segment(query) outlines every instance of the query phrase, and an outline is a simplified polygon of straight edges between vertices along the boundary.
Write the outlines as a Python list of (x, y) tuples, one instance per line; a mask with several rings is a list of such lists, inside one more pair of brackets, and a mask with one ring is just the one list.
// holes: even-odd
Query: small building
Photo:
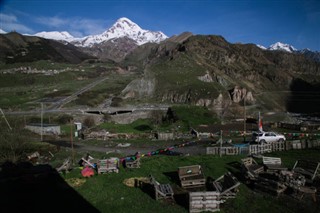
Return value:
[(42, 124), (41, 126), (41, 123), (30, 123), (25, 126), (25, 128), (35, 133), (40, 134), (41, 134), (41, 129), (43, 135), (60, 135), (61, 133), (61, 129), (59, 125), (53, 124)]
[(74, 122), (74, 123), (76, 130), (76, 131), (80, 131), (82, 128), (82, 123), (78, 122)]
[(159, 132), (155, 133), (155, 138), (159, 140), (166, 140), (164, 141), (170, 140), (174, 140), (174, 133), (162, 133)]

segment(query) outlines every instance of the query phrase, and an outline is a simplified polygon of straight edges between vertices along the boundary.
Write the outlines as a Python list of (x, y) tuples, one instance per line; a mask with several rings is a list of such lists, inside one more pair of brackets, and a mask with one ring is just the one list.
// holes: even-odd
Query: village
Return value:
[[(74, 122), (67, 133), (62, 132), (59, 125), (49, 124), (28, 124), (24, 127), (42, 137), (42, 141), (48, 141), (54, 149), (48, 151), (40, 150), (29, 154), (26, 159), (36, 167), (44, 164), (55, 165), (54, 171), (59, 173), (71, 187), (77, 190), (100, 176), (101, 178), (121, 175), (121, 183), (130, 188), (140, 189), (141, 193), (145, 193), (163, 206), (168, 204), (182, 207), (182, 211), (197, 212), (207, 211), (212, 212), (220, 211), (227, 212), (229, 200), (236, 200), (244, 186), (263, 196), (271, 196), (273, 200), (282, 197), (288, 197), (315, 211), (319, 210), (320, 163), (317, 158), (290, 158), (291, 166), (288, 162), (288, 156), (283, 160), (281, 156), (285, 153), (296, 152), (319, 152), (320, 145), (319, 130), (316, 125), (291, 125), (279, 122), (275, 123), (265, 123), (264, 129), (272, 130), (276, 127), (286, 127), (285, 140), (275, 141), (268, 143), (255, 143), (251, 137), (253, 133), (257, 131), (264, 132), (262, 124), (253, 122), (246, 125), (246, 135), (242, 129), (243, 123), (237, 123), (221, 125), (203, 125), (190, 129), (189, 133), (169, 132), (155, 132), (135, 134), (131, 133), (111, 132), (104, 130), (97, 131), (93, 128), (84, 128), (83, 122)], [(181, 163), (171, 165), (158, 165), (159, 169), (168, 177), (167, 181), (157, 172), (157, 168), (150, 167), (149, 162), (154, 161), (160, 161), (167, 158), (170, 162), (174, 158)], [(211, 177), (212, 171), (208, 171), (214, 161), (227, 159), (230, 169), (224, 170), (225, 166), (220, 165), (219, 176)], [(48, 171), (35, 171), (33, 175), (38, 182), (42, 173), (48, 173)], [(142, 137), (146, 141), (152, 141), (152, 143), (138, 143), (134, 141)], [(64, 158), (58, 157), (61, 151), (68, 155)], [(173, 166), (176, 165), (176, 170), (172, 171)], [(69, 138), (66, 142), (63, 135)], [(182, 164), (179, 159), (185, 159)], [(57, 161), (52, 164), (53, 158)]]

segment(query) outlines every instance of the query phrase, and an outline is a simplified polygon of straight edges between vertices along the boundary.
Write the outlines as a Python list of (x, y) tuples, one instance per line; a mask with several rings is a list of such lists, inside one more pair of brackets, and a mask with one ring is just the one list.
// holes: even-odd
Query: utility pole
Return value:
[(41, 103), (41, 141), (43, 141), (43, 103)]
[(73, 123), (73, 119), (70, 119), (70, 139), (72, 154), (72, 164), (74, 164), (74, 154), (73, 139), (73, 127), (72, 129)]
[(244, 138), (244, 144), (246, 141), (246, 107), (245, 96), (244, 98), (244, 134), (243, 132)]
[(222, 155), (222, 140), (223, 142), (222, 135), (222, 130), (220, 130), (220, 158)]

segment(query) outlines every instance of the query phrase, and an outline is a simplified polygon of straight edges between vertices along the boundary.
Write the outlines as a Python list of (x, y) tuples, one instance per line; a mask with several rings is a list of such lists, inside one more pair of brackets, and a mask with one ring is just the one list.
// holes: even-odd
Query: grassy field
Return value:
[[(148, 193), (137, 187), (129, 187), (122, 182), (127, 178), (146, 177), (151, 174), (161, 183), (171, 183), (177, 196), (186, 192), (180, 188), (177, 178), (177, 171), (178, 167), (198, 164), (202, 166), (206, 178), (210, 177), (217, 178), (222, 175), (228, 170), (239, 176), (239, 170), (238, 166), (241, 158), (246, 156), (226, 156), (222, 157), (210, 155), (192, 156), (160, 156), (146, 157), (141, 159), (142, 164), (140, 169), (126, 169), (121, 167), (119, 173), (114, 173), (99, 175), (86, 179), (85, 183), (78, 187), (74, 187), (76, 191), (101, 212), (188, 212), (187, 200), (178, 200), (175, 202), (157, 201)], [(222, 205), (221, 212), (235, 212), (239, 213), (246, 212), (286, 212), (290, 213), (301, 212), (319, 212), (319, 203), (315, 204), (311, 203), (311, 198), (306, 197), (304, 202), (299, 201), (287, 196), (281, 196), (277, 198), (271, 195), (252, 190), (244, 184), (240, 184), (240, 190), (235, 199), (230, 199)], [(302, 158), (306, 158), (314, 160), (320, 160), (320, 150), (293, 150), (286, 152), (272, 153), (271, 156), (276, 156), (281, 157), (285, 166), (291, 169), (296, 160)], [(73, 178), (78, 178), (82, 179), (79, 168), (76, 168), (62, 177), (67, 181)]]
[[(108, 80), (102, 84), (98, 85), (80, 96), (76, 103), (82, 105), (96, 105), (101, 103), (110, 95), (117, 95), (133, 77), (132, 75), (120, 75), (115, 73), (116, 67), (112, 64), (103, 63), (94, 65), (88, 64), (76, 65), (68, 64), (50, 63), (43, 61), (25, 64), (23, 63), (12, 65), (4, 65), (0, 66), (0, 71), (21, 67), (30, 67), (33, 69), (50, 71), (48, 70), (53, 70), (64, 71), (53, 75), (48, 75), (41, 73), (26, 74), (20, 73), (9, 73), (5, 74), (0, 72), (0, 104), (3, 109), (9, 108), (14, 109), (25, 109), (38, 107), (42, 99), (54, 98), (67, 96), (96, 80), (109, 76)], [(72, 107), (75, 103), (70, 103)]]

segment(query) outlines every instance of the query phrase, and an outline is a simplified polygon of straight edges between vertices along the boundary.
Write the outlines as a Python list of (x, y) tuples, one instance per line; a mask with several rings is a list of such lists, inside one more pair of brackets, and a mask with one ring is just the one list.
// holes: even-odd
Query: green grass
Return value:
[(100, 128), (105, 129), (111, 133), (136, 133), (151, 132), (153, 129), (151, 121), (148, 119), (139, 119), (129, 124), (123, 124), (107, 123), (103, 123), (99, 125)]
[[(125, 169), (121, 167), (119, 174), (113, 173), (102, 175), (97, 175), (88, 179), (84, 185), (75, 188), (76, 191), (101, 212), (187, 212), (186, 207), (178, 204), (169, 204), (164, 201), (157, 201), (148, 194), (139, 188), (132, 188), (122, 183), (125, 179), (135, 177), (147, 177), (150, 173), (161, 183), (169, 183), (173, 185), (173, 188), (180, 191), (177, 180), (172, 179), (167, 175), (176, 173), (178, 167), (198, 164), (202, 166), (205, 177), (217, 178), (222, 175), (227, 171), (231, 171), (235, 173), (240, 171), (231, 165), (246, 156), (226, 156), (222, 157), (210, 155), (195, 156), (184, 157), (178, 156), (163, 156), (143, 157), (141, 160), (142, 164), (140, 169)], [(287, 208), (291, 205), (297, 206), (288, 202), (298, 202), (291, 198), (277, 198), (265, 193), (254, 192), (244, 184), (241, 184), (239, 193), (235, 199), (230, 199), (222, 205), (221, 212), (235, 212), (239, 213), (246, 212), (276, 212), (293, 213), (300, 212), (302, 207), (305, 208), (305, 212), (314, 212), (311, 207), (307, 207), (301, 204), (295, 208)], [(278, 156), (282, 158), (285, 165), (291, 169), (296, 159), (307, 157), (310, 159), (316, 160), (320, 159), (320, 154), (319, 150), (294, 150), (286, 152), (272, 153), (272, 156)], [(65, 179), (76, 177), (81, 178), (80, 174), (80, 170), (76, 168), (70, 173), (64, 176)]]
[[(87, 64), (77, 65), (53, 63), (46, 61), (40, 61), (26, 64), (20, 63), (12, 65), (1, 65), (0, 70), (10, 69), (20, 67), (29, 67), (36, 68), (39, 70), (57, 70), (66, 69), (66, 71), (58, 74), (48, 76), (43, 74), (23, 74), (19, 73), (11, 74), (6, 74), (0, 73), (0, 106), (4, 109), (8, 108), (15, 109), (28, 109), (37, 107), (40, 104), (36, 102), (43, 98), (65, 96), (69, 95), (96, 80), (104, 76), (109, 76), (110, 78), (101, 84), (92, 89), (83, 95), (80, 99), (82, 104), (94, 103), (94, 105), (100, 104), (109, 95), (118, 95), (130, 81), (135, 76), (131, 75), (122, 75), (116, 74), (110, 70), (115, 69), (113, 64)], [(98, 68), (102, 66), (108, 71), (104, 73), (101, 73)]]
[(217, 119), (215, 114), (210, 111), (206, 108), (202, 107), (186, 105), (178, 106), (179, 105), (171, 107), (178, 119), (176, 122), (164, 121), (156, 126), (151, 119), (139, 119), (129, 124), (101, 123), (98, 128), (102, 128), (112, 133), (149, 133), (153, 131), (165, 132), (168, 131), (189, 132), (190, 127), (195, 127), (201, 124), (211, 124), (216, 123), (220, 120)]
[(187, 105), (179, 105), (181, 106), (176, 105), (178, 106), (173, 106), (172, 109), (176, 114), (178, 118), (184, 125), (186, 129), (184, 130), (189, 131), (189, 127), (195, 127), (202, 124), (213, 124), (219, 122), (216, 115), (215, 114), (204, 107), (193, 106)]

